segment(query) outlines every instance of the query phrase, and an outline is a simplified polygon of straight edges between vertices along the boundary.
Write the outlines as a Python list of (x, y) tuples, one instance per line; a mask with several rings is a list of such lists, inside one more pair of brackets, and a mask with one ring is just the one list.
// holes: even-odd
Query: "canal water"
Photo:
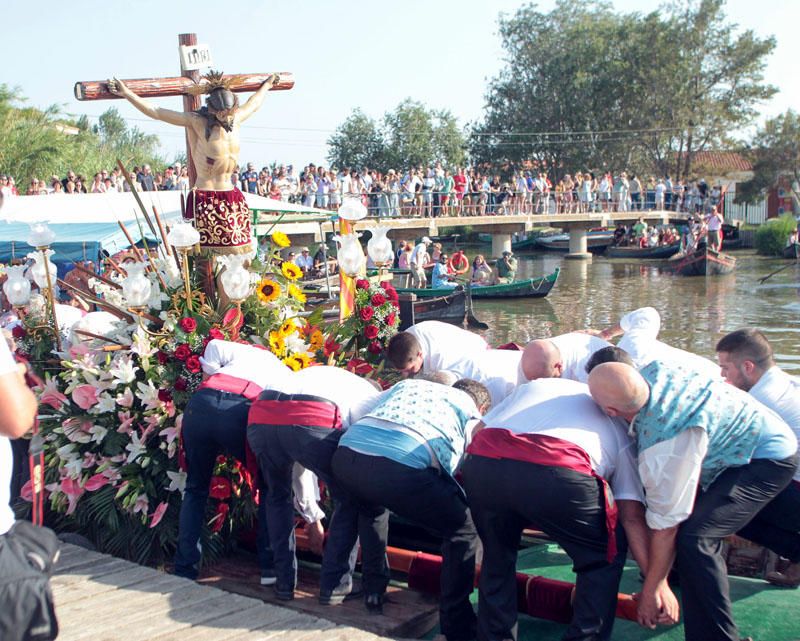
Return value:
[[(623, 314), (638, 307), (651, 306), (658, 310), (662, 319), (660, 339), (669, 344), (715, 360), (714, 347), (718, 339), (728, 332), (741, 327), (756, 327), (763, 331), (772, 344), (779, 366), (790, 373), (800, 376), (800, 267), (792, 265), (760, 285), (759, 279), (786, 265), (786, 261), (758, 256), (751, 250), (732, 252), (738, 259), (734, 274), (706, 278), (676, 276), (662, 264), (596, 257), (591, 261), (566, 260), (562, 254), (550, 253), (519, 255), (518, 278), (538, 277), (560, 267), (561, 273), (557, 284), (546, 298), (474, 302), (476, 316), (491, 326), (485, 335), (491, 345), (513, 341), (522, 343), (579, 329), (594, 328), (601, 329), (616, 323)], [(465, 251), (470, 258), (480, 249)]]

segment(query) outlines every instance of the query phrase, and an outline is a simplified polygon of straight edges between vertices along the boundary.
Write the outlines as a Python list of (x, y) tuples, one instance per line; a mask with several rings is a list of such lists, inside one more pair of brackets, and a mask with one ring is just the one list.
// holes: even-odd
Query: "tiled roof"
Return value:
[[(692, 164), (695, 167), (701, 167), (708, 170), (718, 171), (722, 173), (729, 172), (743, 172), (752, 171), (752, 163), (743, 156), (737, 152), (729, 151), (702, 151), (693, 153)], [(685, 151), (680, 157), (685, 158)]]

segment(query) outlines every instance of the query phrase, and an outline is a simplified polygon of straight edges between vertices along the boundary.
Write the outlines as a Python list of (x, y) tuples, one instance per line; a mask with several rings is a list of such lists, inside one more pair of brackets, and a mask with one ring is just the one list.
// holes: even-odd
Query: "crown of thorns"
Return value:
[(234, 79), (224, 76), (223, 72), (211, 70), (208, 73), (202, 76), (200, 81), (188, 89), (188, 93), (195, 95), (208, 94), (218, 89), (222, 89), (230, 91), (234, 90), (239, 85)]

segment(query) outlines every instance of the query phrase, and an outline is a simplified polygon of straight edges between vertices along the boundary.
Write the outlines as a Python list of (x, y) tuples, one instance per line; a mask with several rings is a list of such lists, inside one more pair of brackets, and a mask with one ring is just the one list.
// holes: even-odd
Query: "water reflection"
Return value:
[(740, 327), (751, 326), (760, 328), (772, 343), (779, 366), (795, 374), (800, 374), (800, 300), (798, 296), (799, 267), (786, 269), (761, 286), (757, 280), (785, 264), (779, 260), (761, 258), (750, 252), (737, 252), (737, 270), (732, 275), (710, 278), (681, 278), (655, 264), (635, 263), (597, 257), (591, 262), (566, 260), (558, 254), (521, 256), (518, 277), (527, 278), (549, 273), (558, 265), (562, 269), (559, 281), (546, 299), (491, 301), (475, 301), (476, 316), (491, 325), (486, 335), (491, 344), (498, 344), (513, 340), (520, 342), (588, 327), (604, 327), (616, 322), (623, 313), (635, 308), (648, 305), (657, 308), (662, 318), (661, 338), (674, 346), (714, 359), (714, 345), (723, 334)]

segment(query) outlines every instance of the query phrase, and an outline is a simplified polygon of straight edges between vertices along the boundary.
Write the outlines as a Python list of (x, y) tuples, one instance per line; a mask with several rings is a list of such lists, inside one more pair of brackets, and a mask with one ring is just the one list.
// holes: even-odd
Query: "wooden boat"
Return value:
[(611, 245), (606, 248), (605, 256), (609, 258), (651, 259), (668, 259), (679, 251), (680, 247), (680, 242), (654, 247), (641, 248), (634, 246), (615, 246)]
[(685, 276), (693, 276), (722, 275), (731, 273), (735, 269), (736, 259), (730, 255), (715, 251), (705, 246), (701, 246), (691, 254), (683, 257), (676, 261), (673, 268), (677, 274)]
[(789, 259), (793, 259), (797, 260), (800, 256), (800, 243), (793, 243), (793, 244), (786, 246), (783, 251), (783, 257)]
[(399, 323), (401, 332), (414, 324), (423, 321), (434, 320), (456, 324), (463, 324), (470, 321), (471, 313), (471, 307), (467, 291), (460, 287), (449, 291), (444, 295), (439, 295), (419, 297), (408, 295), (418, 293), (414, 290), (398, 291), (401, 323)]
[[(613, 242), (614, 236), (613, 230), (597, 230), (587, 232), (586, 238), (588, 251), (594, 253), (601, 253)], [(540, 236), (535, 239), (535, 244), (538, 248), (550, 251), (569, 251), (569, 234), (555, 234), (553, 235), (544, 235)]]
[[(551, 274), (538, 278), (516, 281), (506, 284), (479, 286), (471, 286), (469, 289), (472, 299), (513, 298), (539, 298), (547, 296), (557, 281), (561, 268), (556, 268)], [(398, 293), (414, 293), (420, 298), (430, 298), (444, 295), (453, 289), (439, 288), (435, 289), (429, 288), (422, 289), (410, 288), (397, 288)]]

